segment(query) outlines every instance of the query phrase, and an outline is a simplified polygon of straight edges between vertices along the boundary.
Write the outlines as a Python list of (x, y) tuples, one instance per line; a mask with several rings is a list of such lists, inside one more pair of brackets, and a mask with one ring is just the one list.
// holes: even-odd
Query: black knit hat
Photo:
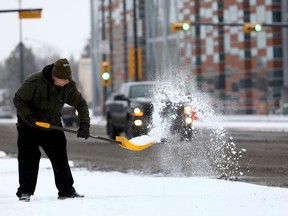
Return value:
[(52, 68), (52, 72), (53, 76), (54, 76), (60, 79), (71, 79), (71, 69), (68, 61), (65, 57), (64, 59), (60, 59), (58, 60), (54, 63), (54, 67)]

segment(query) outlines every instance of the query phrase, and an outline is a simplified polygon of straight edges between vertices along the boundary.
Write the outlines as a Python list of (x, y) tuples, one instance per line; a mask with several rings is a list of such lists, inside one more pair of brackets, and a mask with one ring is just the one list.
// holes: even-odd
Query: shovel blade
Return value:
[(122, 143), (118, 145), (121, 147), (129, 150), (136, 151), (141, 151), (149, 147), (150, 146), (154, 145), (157, 142), (150, 142), (146, 144), (143, 144), (139, 145), (131, 143), (128, 139), (125, 138), (120, 136), (116, 136), (116, 140)]

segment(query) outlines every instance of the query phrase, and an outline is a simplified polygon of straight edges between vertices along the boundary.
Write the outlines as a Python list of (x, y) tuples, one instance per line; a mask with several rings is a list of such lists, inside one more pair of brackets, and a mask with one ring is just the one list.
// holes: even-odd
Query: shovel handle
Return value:
[[(45, 128), (55, 129), (58, 130), (67, 132), (76, 134), (79, 133), (75, 130), (70, 129), (61, 127), (60, 126), (50, 125), (49, 123), (43, 122), (36, 122), (35, 125)], [(93, 135), (89, 134), (89, 137), (105, 141), (112, 142), (120, 144), (122, 143), (119, 141), (107, 138)]]
[[(144, 145), (137, 145), (132, 143), (128, 140), (126, 138), (117, 136), (115, 140), (103, 137), (93, 135), (89, 134), (89, 137), (105, 141), (116, 143), (118, 143), (122, 148), (127, 149), (134, 151), (141, 151), (156, 143), (156, 142), (153, 141), (148, 143)], [(76, 134), (79, 133), (75, 130), (70, 129), (61, 127), (60, 126), (50, 125), (49, 123), (41, 122), (36, 122), (35, 125), (41, 127), (45, 128), (49, 128), (67, 132)]]
[(121, 142), (116, 140), (111, 139), (103, 137), (92, 135), (90, 133), (89, 137), (101, 140), (106, 141), (112, 142), (116, 143), (121, 144)]

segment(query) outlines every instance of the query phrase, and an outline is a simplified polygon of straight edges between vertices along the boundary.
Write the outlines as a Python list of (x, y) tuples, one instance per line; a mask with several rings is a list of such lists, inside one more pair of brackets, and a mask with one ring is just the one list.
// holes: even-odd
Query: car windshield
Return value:
[(154, 85), (150, 84), (144, 84), (146, 85), (142, 84), (144, 85), (136, 85), (131, 87), (130, 90), (130, 98), (137, 98), (141, 97), (148, 98), (152, 98), (153, 96), (153, 91)]

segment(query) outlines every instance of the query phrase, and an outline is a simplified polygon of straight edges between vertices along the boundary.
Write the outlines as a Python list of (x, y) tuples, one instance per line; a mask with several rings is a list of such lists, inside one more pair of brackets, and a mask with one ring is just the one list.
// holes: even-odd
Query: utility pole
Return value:
[(21, 9), (21, 0), (19, 0), (19, 9), (1, 10), (0, 9), (0, 13), (5, 13), (18, 12), (19, 16), (19, 64), (20, 70), (19, 68), (20, 75), (20, 79), (19, 77), (20, 85), (24, 80), (24, 52), (23, 48), (24, 46), (23, 42), (22, 29), (22, 19), (31, 18), (41, 18), (41, 13), (42, 9), (41, 8), (33, 9)]
[[(112, 13), (112, 0), (109, 0), (109, 39), (110, 55), (110, 70), (111, 76), (110, 80), (111, 84), (110, 92), (111, 91), (115, 90), (114, 89), (114, 74), (113, 67), (114, 69), (113, 64), (114, 64), (113, 49), (113, 30)], [(111, 77), (112, 79), (112, 82), (111, 82)]]
[[(20, 67), (20, 84), (21, 86), (21, 82), (22, 84), (24, 80), (24, 61), (23, 57), (24, 59), (23, 52), (23, 44), (22, 27), (22, 19), (19, 19), (19, 47), (20, 54), (19, 57), (20, 65), (19, 63)], [(21, 0), (19, 0), (19, 11), (21, 8)]]
[(133, 0), (133, 21), (134, 37), (134, 48), (135, 64), (135, 81), (139, 81), (139, 75), (138, 71), (139, 73), (138, 66), (138, 46), (137, 29), (137, 15), (136, 10), (137, 12), (136, 4), (136, 0)]
[(124, 67), (125, 75), (125, 79), (124, 79), (126, 83), (128, 80), (128, 69), (129, 71), (127, 64), (128, 66), (127, 50), (128, 50), (127, 39), (127, 27), (126, 10), (126, 0), (123, 0), (123, 29), (124, 36), (123, 36), (124, 52)]
[[(101, 4), (102, 18), (102, 41), (105, 41), (106, 40), (105, 25), (106, 27), (105, 22), (105, 14), (104, 1), (106, 0), (101, 0)], [(105, 104), (107, 97), (107, 86), (103, 86), (103, 106), (102, 111), (104, 116), (105, 114)], [(107, 60), (106, 54), (104, 53), (103, 52), (102, 58), (102, 62), (106, 62)]]
[(100, 84), (99, 65), (101, 60), (100, 58), (98, 44), (99, 46), (99, 38), (100, 38), (99, 34), (97, 34), (99, 24), (98, 21), (98, 10), (98, 4), (96, 4), (96, 0), (90, 0), (91, 18), (91, 53), (92, 73), (92, 80), (93, 78), (92, 85), (92, 96), (93, 94), (92, 100), (92, 104), (93, 114), (98, 116), (101, 112), (101, 108), (100, 104), (101, 104), (100, 100), (101, 96), (101, 91), (102, 89)]

